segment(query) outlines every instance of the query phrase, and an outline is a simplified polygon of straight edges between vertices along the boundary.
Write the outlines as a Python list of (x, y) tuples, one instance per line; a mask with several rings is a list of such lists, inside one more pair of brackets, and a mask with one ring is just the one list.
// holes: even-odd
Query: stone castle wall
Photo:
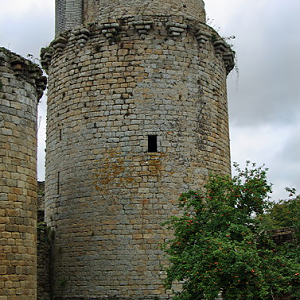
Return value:
[(51, 264), (52, 260), (51, 255), (51, 248), (52, 234), (50, 230), (46, 225), (44, 221), (44, 198), (45, 182), (38, 182), (38, 187), (37, 219), (37, 274), (37, 300), (51, 300)]
[(56, 26), (55, 31), (56, 35), (64, 31), (75, 27), (76, 26), (80, 25), (82, 22), (82, 7), (83, 3), (81, 2), (84, 0), (55, 0), (56, 13), (55, 28)]
[(201, 22), (205, 22), (205, 15), (204, 4), (202, 0), (191, 0), (187, 1), (177, 0), (121, 0), (123, 1), (115, 0), (56, 0), (56, 35), (73, 28), (83, 23), (85, 24), (89, 23), (102, 22), (109, 17), (120, 18), (131, 16), (135, 16), (160, 15), (160, 16), (181, 15)]
[[(170, 298), (170, 292), (163, 289), (162, 282), (165, 276), (160, 264), (165, 263), (159, 244), (172, 236), (160, 223), (177, 213), (175, 204), (180, 193), (190, 189), (200, 189), (204, 184), (210, 172), (230, 173), (230, 164), (226, 86), (226, 75), (233, 67), (233, 54), (229, 47), (213, 29), (198, 20), (180, 15), (162, 15), (148, 14), (106, 19), (65, 32), (56, 38), (47, 49), (42, 50), (42, 61), (49, 74), (46, 174), (46, 221), (55, 231), (55, 294), (57, 299), (98, 299), (105, 297), (136, 299), (159, 297)], [(185, 3), (199, 3), (199, 0)], [(173, 1), (165, 1), (167, 6)]]
[(0, 258), (1, 262), (0, 269), (0, 300), (31, 300), (36, 299), (36, 212), (37, 191), (36, 176), (36, 127), (37, 105), (44, 89), (46, 80), (42, 75), (42, 71), (35, 65), (29, 61), (3, 48), (0, 48), (0, 97), (1, 101), (0, 110)]
[(83, 5), (84, 9), (83, 16), (84, 23), (99, 21), (104, 21), (107, 17), (120, 18), (131, 16), (145, 16), (149, 15), (168, 16), (183, 16), (186, 18), (192, 18), (193, 20), (197, 20), (201, 22), (205, 22), (205, 17), (204, 4), (202, 0), (191, 0), (187, 1), (177, 0), (167, 0), (163, 1), (159, 0), (124, 0), (120, 2), (119, 0), (84, 0)]

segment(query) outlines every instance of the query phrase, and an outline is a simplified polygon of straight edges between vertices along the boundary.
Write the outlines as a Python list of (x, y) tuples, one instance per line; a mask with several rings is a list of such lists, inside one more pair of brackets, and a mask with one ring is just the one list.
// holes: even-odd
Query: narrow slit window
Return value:
[(148, 152), (158, 152), (157, 147), (157, 135), (149, 135), (148, 138)]
[(60, 172), (57, 172), (57, 193), (59, 196), (60, 192)]

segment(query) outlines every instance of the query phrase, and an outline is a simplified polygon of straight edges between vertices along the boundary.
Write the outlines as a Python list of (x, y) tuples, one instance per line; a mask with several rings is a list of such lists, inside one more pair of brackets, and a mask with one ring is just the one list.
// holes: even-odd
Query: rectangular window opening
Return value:
[(57, 172), (57, 193), (59, 196), (60, 192), (60, 172)]
[(157, 135), (148, 135), (148, 152), (158, 152), (157, 145)]

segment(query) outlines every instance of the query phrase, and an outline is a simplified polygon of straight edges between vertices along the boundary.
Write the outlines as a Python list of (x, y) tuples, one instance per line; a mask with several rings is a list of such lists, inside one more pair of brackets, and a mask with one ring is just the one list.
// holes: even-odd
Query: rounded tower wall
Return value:
[(65, 31), (73, 28), (82, 24), (83, 18), (83, 0), (55, 0), (55, 9), (56, 13), (55, 24), (55, 32), (56, 36)]
[(0, 111), (0, 172), (1, 176), (0, 185), (0, 208), (1, 224), (0, 237), (1, 269), (0, 298), (11, 300), (15, 299), (26, 300), (36, 299), (37, 278), (36, 263), (36, 238), (37, 204), (36, 149), (37, 145), (36, 132), (37, 105), (45, 87), (46, 79), (42, 76), (42, 72), (35, 64), (4, 48), (0, 48), (0, 96), (1, 100)]
[(102, 21), (108, 18), (119, 18), (131, 16), (138, 16), (155, 15), (162, 16), (179, 15), (192, 18), (201, 22), (205, 22), (205, 17), (204, 2), (201, 0), (166, 0), (162, 2), (161, 0), (90, 0), (83, 0), (83, 5), (84, 9), (83, 14), (84, 23)]
[(172, 15), (183, 16), (197, 20), (201, 22), (205, 23), (206, 17), (204, 7), (204, 2), (201, 0), (166, 0), (162, 2), (161, 0), (81, 0), (56, 0), (56, 36), (65, 31), (73, 28), (82, 24), (101, 22), (111, 18), (115, 19), (132, 16), (144, 16), (149, 15), (168, 16)]
[(230, 164), (226, 86), (226, 76), (233, 66), (233, 54), (228, 46), (213, 29), (197, 20), (176, 16), (141, 15), (108, 20), (76, 28), (61, 35), (42, 54), (42, 60), (49, 73), (46, 174), (46, 220), (56, 231), (55, 288), (57, 299), (82, 299), (108, 297), (135, 299), (155, 297), (170, 298), (172, 292), (163, 290), (162, 281), (165, 275), (160, 266), (165, 262), (159, 244), (171, 237), (170, 232), (160, 224), (177, 213), (176, 204), (178, 196), (183, 191), (202, 188), (210, 172), (230, 174)]

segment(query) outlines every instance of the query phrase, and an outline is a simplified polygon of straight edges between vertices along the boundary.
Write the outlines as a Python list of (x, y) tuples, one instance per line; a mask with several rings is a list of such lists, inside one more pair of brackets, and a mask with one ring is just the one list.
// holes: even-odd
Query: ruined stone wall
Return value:
[(0, 300), (29, 300), (36, 299), (36, 218), (37, 191), (36, 178), (36, 127), (37, 105), (45, 86), (45, 79), (42, 75), (42, 71), (35, 65), (29, 61), (3, 48), (0, 48), (0, 173), (0, 258), (1, 262), (0, 269)]
[(91, 24), (65, 33), (54, 40), (48, 48), (42, 51), (43, 64), (49, 73), (46, 173), (46, 221), (55, 231), (55, 294), (57, 299), (99, 299), (103, 297), (114, 297), (128, 299), (137, 299), (158, 297), (170, 298), (170, 291), (163, 290), (162, 281), (165, 275), (160, 266), (164, 261), (159, 245), (170, 237), (170, 232), (161, 226), (162, 221), (177, 213), (175, 205), (179, 194), (190, 189), (201, 189), (210, 172), (230, 173), (230, 164), (226, 86), (226, 76), (233, 66), (233, 54), (228, 46), (214, 30), (202, 23), (179, 16), (140, 15)]

